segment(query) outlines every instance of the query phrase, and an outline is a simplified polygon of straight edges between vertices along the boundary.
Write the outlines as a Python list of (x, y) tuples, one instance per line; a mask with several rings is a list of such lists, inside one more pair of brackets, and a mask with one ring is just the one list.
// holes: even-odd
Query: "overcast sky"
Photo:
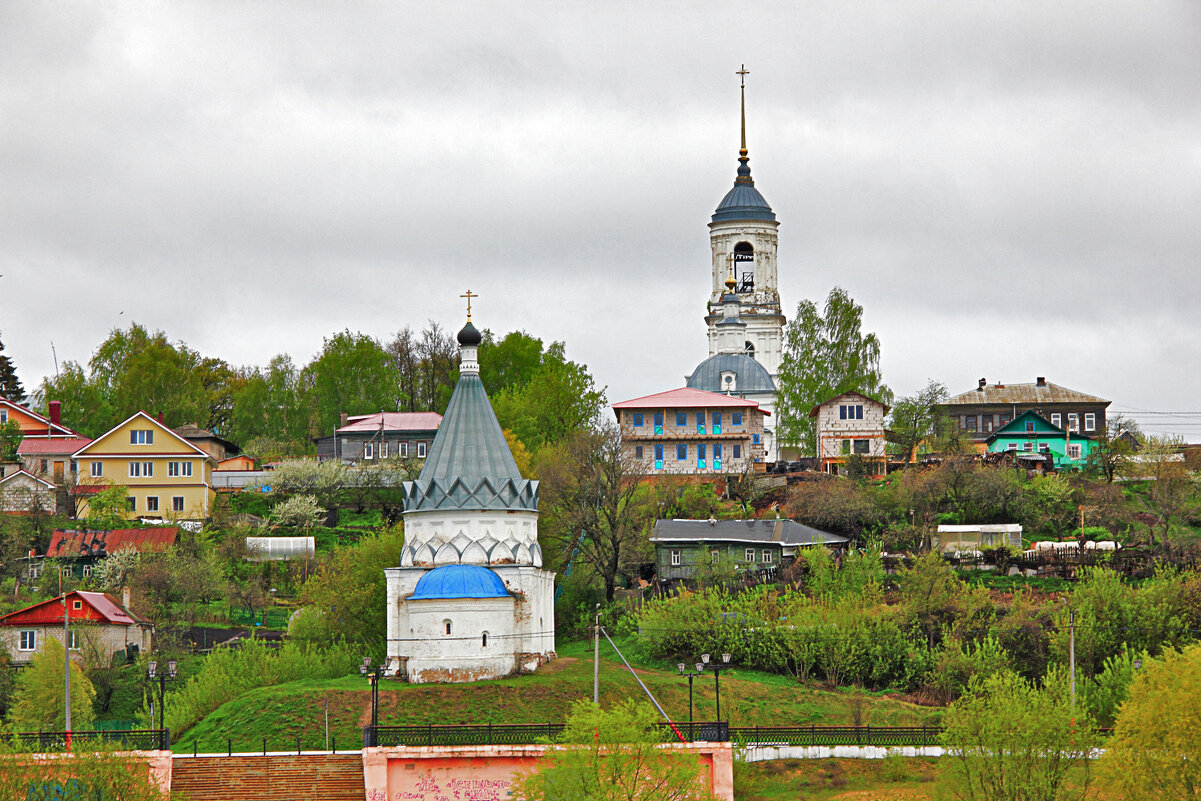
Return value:
[(85, 362), (111, 329), (136, 321), (234, 364), (262, 364), (283, 351), (306, 363), (335, 330), (359, 330), (386, 341), (403, 325), (462, 325), (462, 291), (474, 290), (476, 325), (566, 342), (569, 357), (586, 363), (614, 401), (672, 388), (707, 354), (703, 317), (710, 284), (708, 217), (734, 179), (738, 144), (738, 67), (748, 66), (748, 145), (756, 184), (778, 215), (780, 291), (789, 317), (804, 297), (820, 303), (835, 284), (847, 289), (882, 342), (884, 379), (901, 396), (936, 378), (955, 393), (974, 388), (978, 378), (1012, 383), (1047, 380), (1112, 400), (1111, 412), (1136, 410), (1146, 429), (1201, 436), (1201, 3), (1113, 2), (462, 3), (206, 2), (3, 2), (0, 16), (0, 337), (29, 391), (55, 370), (53, 356)]

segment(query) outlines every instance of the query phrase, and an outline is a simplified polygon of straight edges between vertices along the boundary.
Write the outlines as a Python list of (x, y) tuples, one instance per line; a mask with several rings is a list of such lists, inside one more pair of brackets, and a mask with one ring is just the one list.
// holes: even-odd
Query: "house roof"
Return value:
[(53, 423), (46, 417), (22, 405), (1, 397), (0, 398), (0, 407), (8, 407), (19, 411), (34, 418), (47, 426), (47, 431), (54, 430), (60, 435), (73, 436), (80, 436), (78, 433), (60, 424)]
[[(213, 462), (217, 461), (212, 456), (147, 413), (143, 409), (135, 413), (118, 424), (73, 454), (76, 459), (82, 456), (86, 450), (100, 443), (107, 438), (114, 432), (133, 420), (140, 417), (159, 430), (176, 439), (198, 454)], [(147, 449), (147, 455), (153, 454), (152, 450)]]
[(163, 551), (178, 541), (179, 527), (165, 527), (138, 529), (117, 529), (106, 531), (55, 530), (45, 556), (57, 558), (92, 556), (106, 556), (124, 548), (132, 547), (140, 552)]
[(719, 407), (748, 408), (758, 407), (759, 403), (734, 396), (686, 387), (675, 389), (612, 404), (614, 410), (630, 408), (715, 408)]
[[(122, 608), (118, 601), (105, 593), (78, 590), (66, 593), (66, 597), (76, 597), (92, 610), (98, 618), (115, 625), (133, 625), (144, 620), (131, 614)], [(39, 623), (61, 622), (64, 596), (58, 597), (0, 616), (0, 625), (5, 626), (29, 625)]]
[(237, 452), (241, 450), (236, 444), (224, 438), (210, 430), (199, 427), (195, 424), (189, 423), (171, 430), (177, 434), (187, 440), (198, 439), (198, 440), (209, 439), (216, 441), (225, 447), (227, 451), (232, 451)]
[(71, 455), (90, 444), (93, 440), (80, 436), (70, 436), (38, 437), (24, 437), (19, 444), (17, 454), (23, 456), (48, 455)]
[[(1057, 436), (1067, 438), (1070, 434), (1063, 428), (1055, 425), (1034, 411), (1026, 411), (1004, 425), (995, 430), (985, 441), (991, 443), (1001, 437), (1007, 437), (1025, 438), (1032, 433), (1044, 436)], [(1025, 428), (1026, 420), (1035, 420), (1040, 426), (1033, 432), (1028, 432)], [(1091, 436), (1078, 432), (1071, 432), (1070, 437), (1076, 439), (1092, 440)]]
[(673, 519), (657, 521), (650, 542), (721, 542), (776, 543), (791, 546), (803, 546), (819, 544), (836, 544), (848, 542), (847, 538), (810, 527), (788, 519), (715, 520), (689, 520)]
[(510, 595), (503, 582), (496, 573), (482, 566), (467, 564), (452, 564), (436, 568), (424, 574), (417, 583), (410, 600), (437, 599), (487, 598), (504, 598)]
[(819, 412), (820, 408), (826, 405), (845, 397), (853, 396), (864, 399), (883, 406), (884, 413), (888, 413), (890, 406), (866, 394), (855, 391), (848, 391), (830, 397), (811, 408), (810, 417), (815, 417)]
[(736, 377), (733, 391), (741, 394), (775, 392), (776, 388), (775, 384), (766, 368), (752, 357), (743, 353), (719, 353), (709, 357), (700, 363), (686, 381), (689, 388), (714, 392), (721, 391), (725, 385), (723, 381), (722, 373), (734, 373)]
[(1075, 403), (1090, 403), (1109, 404), (1108, 400), (1045, 381), (1041, 383), (1001, 384), (986, 385), (981, 389), (970, 390), (950, 398), (945, 405), (1016, 404)]
[(54, 489), (55, 485), (36, 476), (23, 469), (20, 469), (15, 472), (6, 476), (0, 480), (0, 486), (22, 475), (39, 483), (50, 489)]
[(377, 433), (382, 425), (385, 432), (421, 432), (436, 431), (442, 423), (443, 416), (433, 412), (380, 412), (375, 414), (350, 416), (346, 425), (337, 429), (338, 434), (359, 433)]

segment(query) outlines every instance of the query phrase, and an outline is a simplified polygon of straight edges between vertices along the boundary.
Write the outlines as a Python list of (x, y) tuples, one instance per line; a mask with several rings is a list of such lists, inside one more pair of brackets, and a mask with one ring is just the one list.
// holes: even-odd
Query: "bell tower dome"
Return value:
[(760, 362), (773, 379), (777, 376), (782, 356), (784, 317), (779, 299), (776, 256), (778, 220), (752, 179), (746, 142), (745, 75), (750, 73), (743, 68), (739, 70), (741, 97), (741, 142), (735, 183), (718, 205), (709, 223), (712, 257), (712, 283), (706, 318), (711, 356), (729, 348), (720, 329), (726, 276), (733, 272), (736, 293), (741, 304), (740, 318), (746, 327), (745, 353)]

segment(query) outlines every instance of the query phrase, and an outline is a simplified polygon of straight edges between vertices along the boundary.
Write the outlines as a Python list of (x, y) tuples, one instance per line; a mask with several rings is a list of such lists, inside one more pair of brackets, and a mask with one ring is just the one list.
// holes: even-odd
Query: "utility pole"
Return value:
[(1075, 615), (1074, 610), (1069, 610), (1069, 661), (1071, 701), (1073, 709), (1075, 708), (1076, 694), (1076, 670), (1075, 647), (1075, 627), (1074, 623)]
[(593, 699), (594, 705), (599, 706), (599, 639), (600, 631), (599, 618), (601, 605), (597, 602), (596, 607), (594, 630), (594, 688)]
[[(70, 653), (69, 612), (69, 606), (66, 593), (63, 593), (64, 620), (65, 685), (65, 743), (66, 749), (69, 753), (71, 746), (71, 732), (72, 728), (71, 711), (71, 700), (70, 677), (71, 666)], [(60, 567), (59, 576), (61, 591), (61, 579), (62, 573)]]

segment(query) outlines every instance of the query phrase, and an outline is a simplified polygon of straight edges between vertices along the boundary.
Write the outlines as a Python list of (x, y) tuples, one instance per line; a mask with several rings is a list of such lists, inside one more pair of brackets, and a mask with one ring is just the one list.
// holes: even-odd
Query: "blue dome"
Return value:
[(502, 580), (493, 571), (478, 565), (457, 565), (442, 566), (430, 571), (420, 578), (409, 600), (438, 599), (486, 598), (508, 597), (509, 595)]
[(776, 388), (769, 373), (764, 366), (748, 355), (733, 353), (719, 353), (701, 362), (687, 380), (687, 387), (712, 392), (721, 393), (725, 391), (722, 380), (722, 372), (734, 372), (736, 376), (735, 393), (740, 394), (763, 392), (775, 392)]

